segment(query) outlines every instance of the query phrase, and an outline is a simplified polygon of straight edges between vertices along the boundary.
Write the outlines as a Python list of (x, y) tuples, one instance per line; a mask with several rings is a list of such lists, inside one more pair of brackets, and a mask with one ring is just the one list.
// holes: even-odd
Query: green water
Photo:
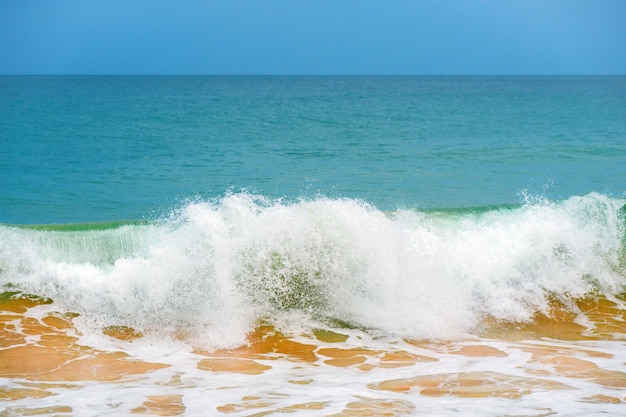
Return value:
[(389, 77), (45, 76), (1, 76), (0, 83), (0, 182), (3, 196), (0, 202), (0, 224), (41, 224), (115, 221), (161, 217), (190, 199), (208, 199), (243, 190), (273, 198), (296, 200), (320, 195), (363, 199), (386, 211), (401, 207), (434, 208), (458, 208), (521, 203), (520, 190), (558, 200), (594, 191), (618, 197), (624, 196), (626, 172), (626, 77)]

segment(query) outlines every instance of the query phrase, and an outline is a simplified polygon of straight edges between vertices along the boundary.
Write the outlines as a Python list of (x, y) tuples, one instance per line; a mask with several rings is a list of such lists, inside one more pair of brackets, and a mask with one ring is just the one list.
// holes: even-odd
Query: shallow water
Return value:
[(360, 201), (324, 199), (285, 204), (242, 193), (213, 202), (193, 202), (161, 222), (0, 228), (2, 271), (0, 374), (5, 415), (117, 415), (121, 414), (257, 416), (288, 413), (329, 416), (474, 415), (584, 415), (620, 412), (626, 401), (626, 295), (624, 288), (623, 201), (596, 194), (555, 203), (539, 199), (520, 206), (464, 210), (382, 212)]
[(99, 333), (83, 333), (75, 315), (57, 311), (53, 302), (39, 298), (4, 294), (1, 307), (2, 348), (0, 355), (4, 415), (124, 415), (128, 414), (161, 415), (213, 415), (256, 416), (281, 414), (342, 416), (461, 415), (619, 415), (626, 401), (626, 357), (624, 351), (626, 328), (626, 312), (624, 299), (591, 298), (579, 301), (580, 315), (576, 318), (561, 306), (555, 306), (552, 319), (539, 315), (525, 325), (485, 323), (484, 335), (452, 340), (414, 340), (385, 336), (372, 337), (368, 332), (347, 328), (317, 329), (312, 332), (289, 336), (268, 325), (260, 325), (248, 335), (246, 344), (238, 349), (206, 351), (184, 339), (164, 341), (156, 335), (145, 335), (126, 327), (106, 327)]

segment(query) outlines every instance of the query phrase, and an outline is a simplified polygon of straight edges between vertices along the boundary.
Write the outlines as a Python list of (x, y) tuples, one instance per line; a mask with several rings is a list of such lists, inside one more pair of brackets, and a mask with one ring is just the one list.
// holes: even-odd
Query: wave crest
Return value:
[(547, 311), (553, 297), (566, 300), (594, 292), (617, 295), (626, 289), (625, 224), (625, 201), (595, 193), (558, 202), (530, 200), (520, 206), (473, 210), (420, 211), (406, 210), (385, 213), (359, 200), (323, 198), (287, 203), (244, 193), (230, 195), (218, 200), (187, 203), (163, 221), (146, 224), (128, 224), (112, 228), (37, 230), (0, 226), (0, 281), (4, 286), (51, 298), (58, 304), (102, 325), (122, 325), (173, 332), (191, 328), (212, 345), (222, 347), (244, 342), (246, 333), (260, 320), (272, 321), (277, 325), (330, 320), (414, 338), (453, 337), (472, 331), (484, 316), (510, 321), (527, 321), (538, 311)]

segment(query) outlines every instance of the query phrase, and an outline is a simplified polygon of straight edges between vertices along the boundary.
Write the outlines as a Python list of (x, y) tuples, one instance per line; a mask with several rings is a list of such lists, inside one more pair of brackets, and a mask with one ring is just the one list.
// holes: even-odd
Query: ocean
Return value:
[(626, 76), (0, 76), (0, 408), (2, 416), (51, 415), (64, 416), (147, 415), (227, 416), (579, 416), (624, 414), (626, 399)]

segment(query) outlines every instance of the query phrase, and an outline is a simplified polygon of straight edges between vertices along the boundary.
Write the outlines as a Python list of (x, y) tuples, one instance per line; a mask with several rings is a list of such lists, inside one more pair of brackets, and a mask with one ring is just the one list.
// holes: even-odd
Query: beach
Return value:
[(82, 76), (0, 76), (2, 120), (0, 170), (3, 198), (0, 204), (0, 409), (3, 416), (49, 415), (330, 416), (562, 416), (620, 415), (626, 401), (626, 195), (623, 181), (626, 176), (626, 77), (534, 77)]

